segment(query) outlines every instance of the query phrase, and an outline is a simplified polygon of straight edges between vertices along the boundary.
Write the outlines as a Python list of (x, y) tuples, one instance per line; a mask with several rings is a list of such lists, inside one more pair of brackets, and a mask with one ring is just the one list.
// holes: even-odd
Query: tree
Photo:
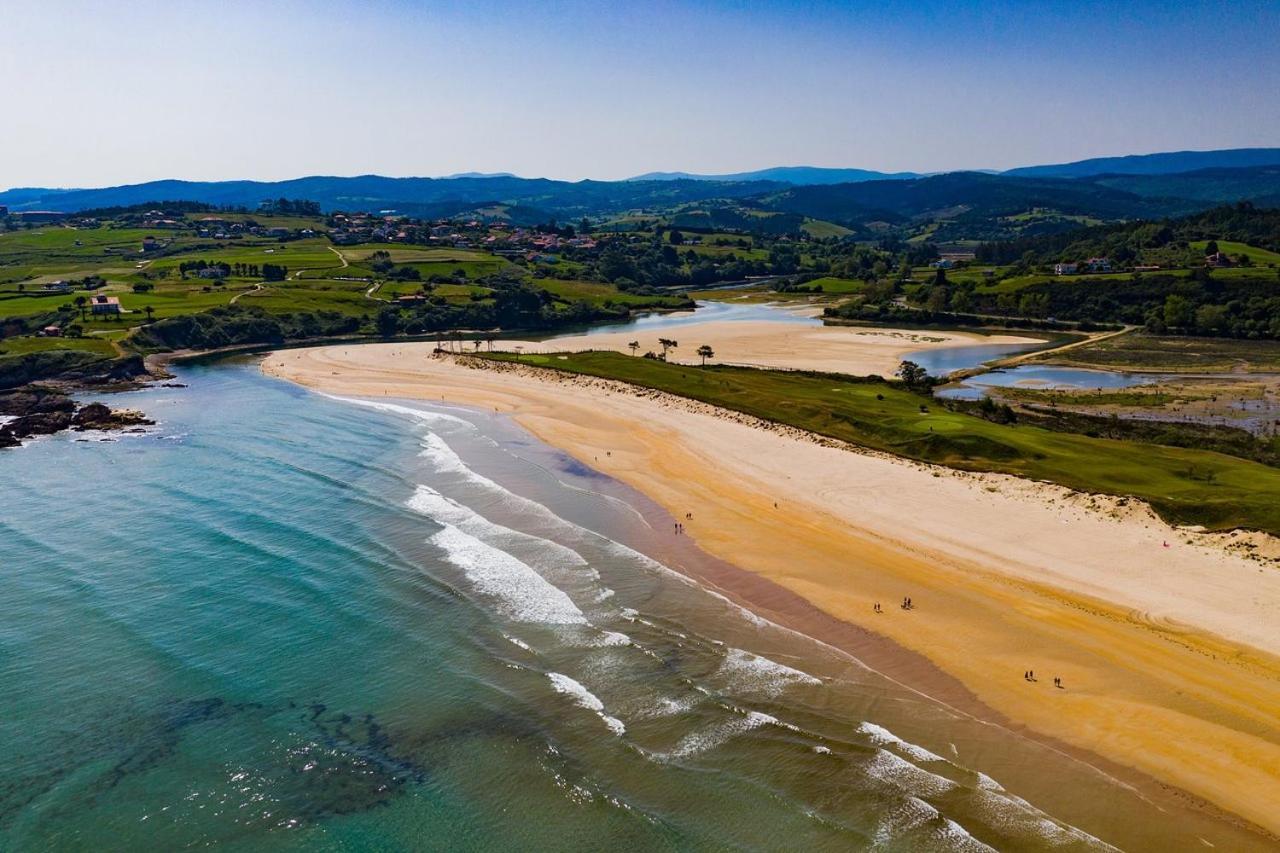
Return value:
[(673, 229), (668, 234), (668, 242), (672, 245), (681, 245), (684, 241), (684, 235), (678, 230)]
[(147, 305), (143, 309), (147, 316), (148, 323), (152, 320), (154, 311), (153, 306)]
[(714, 357), (714, 352), (711, 346), (704, 344), (697, 349), (697, 354), (701, 357), (702, 363), (702, 367), (705, 367), (706, 359)]
[(675, 340), (666, 338), (659, 338), (659, 343), (662, 349), (662, 357), (665, 361), (669, 349), (677, 348), (678, 344)]
[(634, 357), (640, 345), (638, 341), (632, 341), (627, 345), (631, 351), (633, 356)]
[(1164, 306), (1164, 322), (1167, 327), (1178, 328), (1187, 328), (1192, 324), (1194, 316), (1194, 310), (1191, 302), (1183, 296), (1176, 294), (1169, 294), (1166, 298)]
[(73, 302), (80, 312), (82, 321), (85, 321), (86, 317), (85, 312), (85, 307), (87, 303), (87, 298), (81, 294), (80, 296), (76, 296)]
[(910, 360), (904, 360), (900, 365), (896, 374), (907, 387), (914, 389), (928, 388), (930, 382), (930, 378), (925, 368)]
[(948, 288), (944, 285), (939, 285), (935, 284), (930, 290), (926, 302), (926, 306), (930, 311), (937, 312), (946, 312), (949, 299)]
[(1209, 240), (1206, 245), (1205, 250), (1206, 256), (1211, 255), (1215, 255), (1219, 253), (1219, 247), (1216, 240)]
[(384, 337), (390, 337), (396, 334), (399, 328), (400, 318), (398, 309), (391, 307), (385, 307), (379, 311), (376, 320), (376, 325), (378, 333)]

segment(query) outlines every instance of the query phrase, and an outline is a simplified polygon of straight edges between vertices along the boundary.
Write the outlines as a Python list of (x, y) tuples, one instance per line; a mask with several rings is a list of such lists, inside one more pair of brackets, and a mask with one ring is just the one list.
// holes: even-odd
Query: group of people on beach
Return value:
[[(1036, 682), (1037, 680), (1034, 675), (1034, 670), (1029, 670), (1024, 673), (1024, 679), (1030, 682)], [(1054, 677), (1053, 681), (1056, 688), (1065, 689), (1063, 686), (1061, 677)]]
[[(910, 610), (914, 609), (913, 600), (909, 597), (904, 596), (900, 607), (905, 610)], [(876, 601), (873, 606), (873, 612), (880, 613), (884, 612), (880, 603)]]

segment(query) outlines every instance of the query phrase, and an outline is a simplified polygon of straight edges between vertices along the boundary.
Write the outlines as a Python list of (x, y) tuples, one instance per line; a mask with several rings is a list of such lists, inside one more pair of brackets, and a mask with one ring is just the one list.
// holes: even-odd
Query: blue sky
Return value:
[(409, 0), (354, 2), (160, 2), (104, 3), (0, 0), (0, 73), (5, 81), (0, 139), (0, 186), (101, 186), (169, 177), (279, 179), (310, 174), (438, 175), (464, 171), (508, 171), (527, 176), (613, 179), (653, 170), (728, 172), (795, 164), (923, 171), (992, 168), (1166, 150), (1280, 145), (1280, 2), (874, 2), (438, 3)]

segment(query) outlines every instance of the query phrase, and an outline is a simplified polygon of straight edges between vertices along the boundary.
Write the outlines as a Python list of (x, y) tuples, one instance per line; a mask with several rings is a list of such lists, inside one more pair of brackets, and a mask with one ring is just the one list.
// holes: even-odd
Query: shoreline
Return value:
[[(1020, 728), (1187, 792), (1274, 834), (1276, 780), (1269, 762), (1280, 753), (1275, 714), (1266, 713), (1280, 664), (1272, 654), (1141, 609), (1143, 601), (1124, 601), (1096, 577), (1083, 584), (1069, 572), (1031, 571), (976, 541), (962, 541), (946, 526), (877, 523), (829, 511), (838, 483), (821, 483), (828, 491), (797, 488), (786, 469), (744, 462), (755, 451), (780, 457), (806, 472), (833, 464), (833, 453), (863, 476), (875, 475), (881, 494), (894, 485), (923, 500), (931, 490), (948, 491), (942, 503), (978, 499), (1022, 510), (1041, 526), (1067, 512), (1071, 526), (1138, 532), (1160, 524), (1135, 508), (1089, 507), (1099, 499), (1016, 478), (934, 470), (930, 466), (841, 448), (785, 428), (764, 431), (737, 413), (694, 411), (700, 404), (627, 386), (610, 389), (606, 380), (570, 380), (536, 368), (475, 371), (446, 360), (394, 355), (408, 346), (392, 344), (343, 358), (341, 347), (281, 352), (266, 358), (263, 371), (335, 393), (437, 399), (507, 411), (537, 437), (634, 488), (668, 511), (697, 507), (687, 527), (698, 545), (714, 557), (770, 582), (836, 623), (874, 634), (922, 658), (980, 703)], [(1048, 700), (1025, 696), (1036, 689), (1015, 684), (1028, 659), (1043, 673), (1065, 673), (1068, 689)], [(892, 605), (903, 588), (914, 592), (920, 614), (870, 613), (871, 599)], [(1204, 562), (1211, 546), (1179, 540), (1195, 561)], [(1010, 668), (1014, 685), (987, 671)], [(778, 510), (769, 506), (773, 493), (786, 493)], [(602, 398), (614, 412), (599, 413)], [(715, 461), (702, 458), (718, 447)]]

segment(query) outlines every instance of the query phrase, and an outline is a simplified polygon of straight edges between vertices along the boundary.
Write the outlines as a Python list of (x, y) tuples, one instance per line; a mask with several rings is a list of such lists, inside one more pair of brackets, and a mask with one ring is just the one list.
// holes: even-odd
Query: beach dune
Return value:
[[(956, 702), (970, 701), (1013, 726), (1173, 786), (1274, 833), (1280, 833), (1280, 567), (1224, 546), (1235, 540), (1171, 528), (1143, 506), (1001, 475), (962, 473), (847, 448), (685, 400), (610, 382), (521, 366), (483, 366), (475, 359), (431, 356), (432, 344), (389, 344), (282, 351), (264, 358), (265, 372), (335, 394), (441, 400), (507, 412), (539, 438), (637, 489), (670, 511), (706, 551), (802, 597), (828, 615), (874, 632), (923, 656), (964, 687)], [(896, 363), (900, 340), (845, 370), (861, 372), (877, 358)], [(1265, 551), (1276, 543), (1251, 533), (1251, 543)], [(690, 334), (691, 349), (711, 338), (701, 331)], [(913, 610), (898, 607), (904, 595), (913, 598)], [(768, 617), (769, 602), (751, 602)]]

